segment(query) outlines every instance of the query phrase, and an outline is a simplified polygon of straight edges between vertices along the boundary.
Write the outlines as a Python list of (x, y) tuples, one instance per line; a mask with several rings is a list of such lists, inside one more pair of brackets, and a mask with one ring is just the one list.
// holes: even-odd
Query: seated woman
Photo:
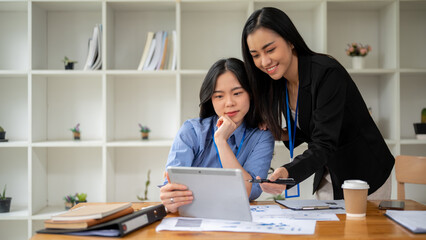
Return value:
[[(209, 70), (200, 89), (200, 118), (187, 120), (178, 132), (170, 151), (166, 167), (171, 166), (226, 168), (236, 168), (241, 170), (245, 180), (254, 179), (257, 175), (266, 179), (274, 148), (274, 139), (271, 133), (257, 128), (258, 123), (255, 117), (252, 102), (252, 96), (243, 62), (234, 58), (218, 60)], [(179, 206), (191, 203), (193, 199), (192, 193), (185, 185), (170, 183), (166, 173), (168, 183), (160, 189), (160, 200), (170, 212), (176, 212)], [(246, 182), (246, 189), (250, 200), (256, 199), (262, 193), (259, 184)]]

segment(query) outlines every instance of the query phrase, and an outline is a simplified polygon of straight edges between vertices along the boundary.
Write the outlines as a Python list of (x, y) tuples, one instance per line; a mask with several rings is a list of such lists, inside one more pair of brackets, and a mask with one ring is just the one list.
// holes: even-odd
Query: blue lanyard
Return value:
[(297, 99), (294, 124), (293, 132), (292, 133), (291, 124), (290, 117), (291, 117), (290, 113), (289, 100), (289, 96), (287, 87), (287, 83), (286, 85), (286, 96), (287, 114), (287, 127), (289, 134), (289, 145), (290, 157), (290, 161), (294, 160), (293, 159), (293, 153), (295, 140), (297, 124), (298, 106), (298, 93), (297, 95)]
[[(212, 132), (211, 130), (212, 135), (213, 143), (215, 147), (217, 155), (219, 162), (221, 168), (223, 168), (220, 157), (218, 149), (216, 143), (215, 145), (214, 132), (214, 128), (212, 125)], [(238, 156), (240, 151), (245, 138), (246, 133), (246, 129), (245, 128), (243, 135), (241, 142), (240, 142), (236, 156), (237, 158)]]

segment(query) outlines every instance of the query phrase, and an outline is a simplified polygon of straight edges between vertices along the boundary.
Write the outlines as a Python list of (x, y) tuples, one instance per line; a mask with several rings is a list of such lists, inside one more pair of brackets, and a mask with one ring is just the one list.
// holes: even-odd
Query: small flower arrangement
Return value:
[(70, 195), (64, 196), (63, 200), (64, 198), (65, 204), (65, 209), (68, 210), (74, 206), (76, 201), (76, 199), (75, 195), (74, 195), (68, 194)]
[(64, 64), (65, 69), (68, 70), (74, 69), (74, 64), (78, 63), (78, 62), (74, 60), (70, 60), (66, 55), (62, 61)]
[(80, 133), (80, 129), (79, 128), (80, 124), (78, 123), (75, 127), (70, 129), (73, 133)]
[(139, 123), (140, 131), (142, 136), (142, 140), (147, 140), (149, 137), (149, 132), (151, 131), (147, 126), (143, 126), (143, 125)]
[(87, 199), (87, 194), (85, 193), (77, 193), (75, 194), (76, 200), (76, 202), (87, 202), (86, 197)]
[(145, 126), (143, 126), (143, 125), (139, 123), (140, 131), (140, 132), (145, 133), (149, 133), (150, 131), (149, 127)]
[(75, 127), (70, 129), (73, 133), (74, 136), (74, 140), (80, 140), (80, 127), (79, 129), (80, 123), (78, 123)]
[(371, 46), (367, 45), (365, 45), (358, 43), (351, 43), (353, 44), (348, 44), (348, 48), (346, 50), (346, 54), (349, 56), (365, 56), (372, 50)]

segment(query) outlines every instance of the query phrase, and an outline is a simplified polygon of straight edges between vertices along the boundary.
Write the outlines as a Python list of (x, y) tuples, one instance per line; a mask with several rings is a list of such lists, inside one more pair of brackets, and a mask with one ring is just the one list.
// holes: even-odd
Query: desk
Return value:
[[(171, 239), (175, 240), (186, 239), (261, 239), (269, 240), (280, 239), (377, 239), (426, 239), (426, 234), (414, 234), (383, 215), (386, 210), (378, 210), (379, 201), (368, 201), (366, 218), (362, 220), (346, 220), (346, 215), (342, 214), (338, 214), (340, 221), (317, 222), (314, 235), (283, 235), (275, 234), (253, 233), (217, 232), (176, 232), (168, 231), (156, 232), (155, 228), (161, 222), (157, 222), (132, 233), (122, 239)], [(115, 238), (91, 237), (79, 237), (63, 235), (43, 234), (36, 234), (30, 240), (84, 239), (103, 240), (110, 240)], [(411, 200), (405, 200), (405, 210), (426, 210), (426, 206)], [(136, 209), (159, 203), (134, 203), (133, 207)], [(254, 205), (261, 205), (274, 204), (274, 202), (263, 201), (251, 203)], [(179, 215), (169, 213), (167, 217), (175, 217)]]

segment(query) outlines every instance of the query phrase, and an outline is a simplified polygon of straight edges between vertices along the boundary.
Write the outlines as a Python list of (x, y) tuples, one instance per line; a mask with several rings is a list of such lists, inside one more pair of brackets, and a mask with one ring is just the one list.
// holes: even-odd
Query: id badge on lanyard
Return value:
[[(286, 85), (286, 96), (287, 116), (287, 126), (289, 137), (289, 146), (290, 158), (290, 162), (293, 161), (293, 155), (295, 140), (297, 124), (298, 106), (298, 98), (297, 96), (297, 101), (295, 114), (294, 125), (293, 131), (292, 132), (290, 117), (291, 117), (290, 113), (289, 100), (287, 87), (287, 83)], [(297, 185), (292, 188), (287, 190), (286, 188), (285, 192), (285, 198), (286, 198), (300, 197), (300, 188), (298, 183)]]

